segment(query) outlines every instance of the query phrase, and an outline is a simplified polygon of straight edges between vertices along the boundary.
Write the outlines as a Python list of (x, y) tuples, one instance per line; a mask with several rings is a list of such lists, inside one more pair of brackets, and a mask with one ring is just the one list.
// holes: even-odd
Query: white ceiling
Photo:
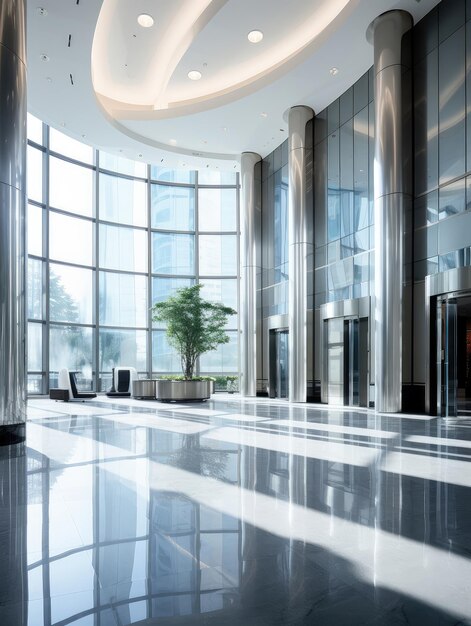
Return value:
[[(128, 157), (175, 167), (236, 169), (241, 151), (253, 151), (265, 156), (287, 137), (287, 127), (283, 115), (290, 106), (304, 104), (319, 112), (358, 79), (373, 63), (373, 52), (365, 37), (367, 26), (380, 13), (393, 8), (407, 9), (417, 21), (436, 4), (436, 0), (260, 0), (49, 0), (28, 0), (28, 88), (29, 110), (46, 122), (80, 140)], [(141, 13), (150, 13), (155, 21), (153, 28), (142, 29), (135, 19)], [(264, 38), (260, 44), (248, 43), (247, 32), (253, 29), (263, 30)], [(201, 81), (190, 81), (186, 74), (194, 68), (203, 74)], [(333, 77), (328, 71), (335, 66), (340, 71)], [(38, 7), (47, 9), (47, 16), (40, 15)]]

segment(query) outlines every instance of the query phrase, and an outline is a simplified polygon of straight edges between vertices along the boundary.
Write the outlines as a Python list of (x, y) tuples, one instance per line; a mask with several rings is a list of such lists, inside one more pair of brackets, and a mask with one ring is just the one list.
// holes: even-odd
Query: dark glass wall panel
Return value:
[(353, 114), (355, 115), (365, 107), (366, 107), (369, 101), (368, 92), (369, 87), (368, 84), (368, 71), (353, 85)]
[(465, 22), (465, 17), (466, 9), (465, 0), (443, 0), (438, 7), (439, 14), (438, 23), (438, 32), (440, 44), (442, 42), (462, 26)]
[(366, 107), (355, 115), (353, 123), (353, 129), (354, 133), (353, 142), (354, 149), (353, 168), (353, 180), (354, 196), (353, 231), (355, 232), (369, 226), (369, 202), (368, 169), (369, 133), (368, 108)]
[(434, 188), (438, 185), (438, 51), (436, 48), (414, 67), (414, 89), (415, 97), (414, 110), (415, 172), (415, 194), (418, 195)]
[[(467, 164), (466, 169), (469, 173), (471, 169), (471, 22), (467, 22), (466, 27), (466, 144)], [(471, 5), (471, 0), (469, 0), (469, 1)]]
[(329, 136), (327, 142), (327, 237), (328, 241), (332, 241), (340, 237), (340, 148), (339, 134), (338, 131)]
[(339, 128), (339, 114), (340, 108), (339, 99), (336, 99), (327, 109), (327, 129), (329, 135), (334, 132)]
[(443, 184), (465, 173), (465, 32), (466, 28), (462, 27), (446, 39), (439, 47), (439, 183)]
[(441, 220), (465, 211), (466, 204), (465, 187), (465, 180), (464, 178), (440, 188), (439, 193), (439, 220)]
[(425, 56), (438, 46), (438, 6), (431, 11), (414, 27), (413, 38), (413, 46), (415, 63), (417, 63)]
[(340, 125), (344, 124), (347, 121), (353, 116), (353, 86), (350, 88), (340, 96), (340, 117), (339, 121)]
[(328, 113), (327, 109), (325, 109), (316, 114), (314, 122), (314, 143), (316, 144), (325, 139), (327, 135), (327, 125)]
[(328, 192), (327, 177), (327, 141), (325, 140), (315, 146), (314, 153), (314, 234), (316, 247), (324, 246), (327, 241), (327, 228), (326, 219), (328, 199), (327, 196)]
[(340, 186), (341, 236), (345, 236), (353, 232), (353, 120), (350, 120), (340, 127)]

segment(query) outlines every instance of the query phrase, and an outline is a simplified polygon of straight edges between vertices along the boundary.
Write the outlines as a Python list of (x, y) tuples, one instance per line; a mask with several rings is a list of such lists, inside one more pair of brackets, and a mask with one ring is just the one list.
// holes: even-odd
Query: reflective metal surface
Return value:
[(6, 47), (20, 59), (22, 63), (26, 64), (26, 32), (25, 21), (26, 17), (23, 0), (2, 0), (0, 8), (0, 45)]
[(132, 384), (132, 391), (133, 397), (138, 398), (147, 398), (156, 399), (156, 380), (148, 379), (142, 379), (140, 380), (134, 380)]
[(347, 317), (352, 316), (365, 317), (369, 317), (370, 313), (371, 300), (369, 296), (347, 300), (343, 300), (327, 303), (320, 306), (320, 319), (323, 320), (338, 317)]
[(313, 247), (312, 238), (309, 242), (307, 228), (308, 220), (306, 202), (306, 124), (313, 116), (313, 110), (305, 106), (295, 106), (290, 109), (288, 117), (289, 131), (289, 158), (288, 162), (289, 178), (289, 228), (288, 233), (289, 255), (289, 399), (294, 402), (307, 402), (307, 360), (308, 356), (307, 335), (307, 281), (308, 255), (313, 255)]
[(261, 259), (260, 255), (261, 237), (260, 229), (261, 209), (257, 201), (256, 185), (261, 183), (256, 181), (254, 167), (261, 159), (260, 155), (250, 152), (246, 152), (241, 154), (241, 200), (240, 204), (241, 218), (241, 304), (240, 313), (241, 335), (240, 347), (241, 355), (241, 393), (245, 396), (256, 396), (257, 386), (257, 358), (262, 358), (257, 353), (257, 278), (261, 272)]
[(73, 624), (103, 626), (124, 626), (137, 623), (219, 626), (303, 626), (318, 625), (373, 626), (470, 624), (471, 540), (469, 530), (471, 519), (471, 424), (415, 415), (380, 415), (373, 411), (331, 410), (315, 405), (296, 406), (285, 401), (244, 399), (226, 395), (202, 405), (171, 405), (127, 399), (114, 401), (103, 398), (81, 406), (34, 399), (30, 401), (26, 456), (23, 461), (0, 461), (2, 575), (0, 579), (0, 625), (5, 626), (45, 626)]
[(410, 56), (405, 48), (404, 35), (412, 26), (412, 17), (405, 11), (390, 11), (376, 18), (370, 26), (367, 35), (374, 46), (375, 70), (375, 155), (374, 178), (375, 216), (375, 403), (377, 410), (384, 412), (397, 412), (401, 410), (402, 400), (402, 357), (403, 273), (404, 257), (403, 248), (404, 214), (410, 176), (404, 176), (405, 163), (410, 167), (411, 136), (404, 137), (404, 118), (408, 107), (404, 102), (406, 74), (406, 60)]
[(188, 400), (199, 400), (208, 399), (211, 395), (213, 385), (212, 381), (180, 381), (158, 380), (156, 383), (156, 398), (163, 401)]
[(0, 438), (23, 437), (26, 407), (25, 384), (25, 339), (26, 335), (25, 318), (25, 196), (26, 192), (25, 173), (26, 145), (26, 75), (24, 42), (25, 30), (25, 8), (23, 0), (2, 0), (0, 7)]

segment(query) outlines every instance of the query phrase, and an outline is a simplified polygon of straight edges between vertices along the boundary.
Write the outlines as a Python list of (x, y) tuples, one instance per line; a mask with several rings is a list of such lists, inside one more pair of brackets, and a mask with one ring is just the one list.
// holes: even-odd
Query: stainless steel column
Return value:
[(306, 402), (307, 396), (307, 254), (312, 253), (313, 241), (308, 242), (307, 230), (306, 197), (306, 177), (305, 173), (306, 153), (306, 143), (305, 130), (307, 122), (313, 117), (313, 111), (308, 106), (295, 106), (290, 109), (288, 118), (289, 132), (289, 155), (288, 159), (289, 179), (289, 330), (289, 400), (293, 402)]
[(26, 414), (25, 373), (25, 202), (26, 190), (25, 168), (26, 154), (26, 70), (25, 31), (25, 0), (1, 0), (0, 5), (0, 443), (16, 442), (24, 438)]
[(241, 200), (240, 204), (241, 214), (241, 300), (240, 304), (241, 336), (241, 383), (240, 388), (242, 396), (256, 396), (257, 386), (257, 279), (261, 273), (261, 220), (259, 198), (256, 187), (255, 166), (261, 159), (260, 155), (250, 152), (246, 152), (241, 154)]
[(374, 46), (375, 106), (374, 204), (375, 208), (375, 409), (382, 412), (397, 412), (401, 410), (402, 400), (402, 318), (404, 249), (403, 240), (405, 207), (410, 200), (409, 175), (405, 168), (411, 168), (411, 138), (404, 135), (405, 95), (404, 82), (410, 58), (403, 37), (412, 26), (412, 17), (406, 11), (394, 10), (382, 14), (371, 23), (367, 32), (367, 38)]

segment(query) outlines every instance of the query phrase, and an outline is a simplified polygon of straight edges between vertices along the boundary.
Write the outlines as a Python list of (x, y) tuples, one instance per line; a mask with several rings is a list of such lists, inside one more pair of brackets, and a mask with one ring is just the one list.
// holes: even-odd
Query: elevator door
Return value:
[(344, 404), (350, 406), (359, 406), (359, 384), (360, 380), (359, 369), (359, 319), (348, 319), (344, 321)]
[(327, 400), (328, 404), (341, 404), (349, 406), (368, 406), (368, 318), (344, 318), (326, 319), (324, 329), (326, 340), (324, 351), (324, 378), (326, 382)]
[(445, 297), (437, 299), (437, 414), (446, 417), (454, 417), (458, 415), (458, 400), (457, 393), (458, 389), (457, 336), (457, 327), (458, 323), (457, 314), (458, 307), (456, 298)]
[(270, 356), (269, 360), (270, 376), (270, 397), (277, 398), (288, 398), (289, 394), (288, 346), (288, 330), (270, 330), (270, 344), (269, 348)]

